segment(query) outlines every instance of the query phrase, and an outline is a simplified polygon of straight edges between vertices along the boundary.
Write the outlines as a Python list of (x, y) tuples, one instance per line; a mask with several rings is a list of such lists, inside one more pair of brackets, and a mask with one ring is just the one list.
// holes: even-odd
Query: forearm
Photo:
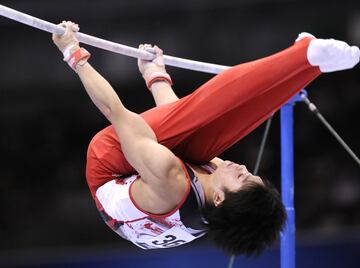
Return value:
[(82, 66), (78, 65), (77, 70), (79, 77), (92, 101), (110, 122), (112, 121), (111, 118), (113, 115), (115, 109), (125, 110), (125, 108), (114, 90), (104, 77), (103, 77), (88, 63), (86, 63)]
[(170, 84), (165, 81), (158, 81), (160, 82), (153, 83), (151, 87), (151, 92), (155, 101), (157, 107), (158, 106), (165, 104), (174, 102), (178, 100), (179, 99), (175, 93), (170, 85)]
[(150, 61), (138, 60), (138, 66), (148, 88), (151, 92), (155, 101), (157, 107), (158, 106), (174, 102), (179, 99), (176, 95), (171, 87), (172, 83), (170, 75), (166, 73), (165, 65), (163, 59), (163, 51), (156, 46), (152, 47), (153, 46), (147, 44), (145, 45), (140, 45), (139, 48), (151, 53), (155, 55), (154, 59)]
[(143, 140), (157, 141), (153, 131), (143, 119), (137, 114), (130, 111), (125, 108), (118, 96), (112, 87), (90, 64), (87, 63), (82, 66), (77, 66), (77, 72), (87, 92), (94, 103), (112, 124), (116, 131), (121, 143), (122, 149), (126, 158), (133, 167), (140, 167), (138, 152), (140, 151), (139, 146)]

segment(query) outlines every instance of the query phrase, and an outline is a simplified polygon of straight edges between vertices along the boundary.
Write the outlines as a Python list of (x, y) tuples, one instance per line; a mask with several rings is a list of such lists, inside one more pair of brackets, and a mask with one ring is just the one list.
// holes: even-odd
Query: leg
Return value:
[(187, 139), (172, 149), (177, 155), (181, 155), (183, 160), (193, 163), (203, 164), (208, 162), (215, 157), (219, 155), (252, 131), (266, 120), (284, 104), (295, 94), (300, 90), (306, 86), (305, 79), (314, 79), (314, 75), (318, 75), (316, 71), (310, 70), (306, 72), (302, 72), (301, 77), (298, 76), (276, 86), (276, 90), (272, 90), (247, 101), (240, 106), (222, 115), (210, 123), (196, 131)]
[[(320, 73), (319, 68), (313, 67), (308, 63), (306, 54), (310, 39), (308, 38), (300, 41), (288, 49), (269, 57), (256, 61), (239, 65), (224, 72), (210, 80), (190, 95), (176, 102), (154, 108), (142, 114), (147, 123), (153, 128), (159, 142), (171, 149), (181, 158), (190, 161), (201, 163), (209, 160), (239, 140), (262, 122), (303, 87), (317, 77)], [(112, 128), (110, 127), (97, 134), (89, 147), (88, 155), (87, 176), (89, 185), (92, 191), (110, 179), (113, 173), (126, 174), (134, 172), (133, 168), (129, 165), (122, 154), (120, 145)]]
[[(245, 93), (244, 98), (251, 96), (248, 100), (239, 105), (232, 110), (222, 115), (205, 126), (197, 130), (187, 139), (174, 148), (173, 151), (182, 156), (184, 160), (192, 162), (207, 162), (224, 151), (237, 141), (241, 139), (265, 120), (274, 112), (280, 108), (292, 96), (304, 87), (318, 75), (320, 74), (319, 69), (323, 72), (330, 72), (349, 69), (353, 68), (360, 60), (360, 51), (358, 47), (349, 45), (342, 41), (330, 39), (313, 39), (314, 37), (306, 33), (302, 33), (297, 40), (303, 44), (295, 44), (302, 46), (312, 39), (311, 43), (306, 50), (306, 56), (311, 66), (319, 66), (319, 68), (301, 68), (301, 53), (296, 52), (285, 51), (271, 57), (258, 61), (257, 69), (251, 71), (263, 79), (260, 84), (264, 82), (269, 72), (266, 66), (266, 61), (272, 62), (273, 66), (270, 73), (279, 80), (264, 90), (262, 94), (259, 90), (263, 85), (256, 84), (260, 87), (256, 90), (258, 95), (251, 95), (250, 92), (246, 92), (247, 80), (243, 79), (240, 85), (241, 88), (239, 93)], [(223, 91), (227, 92), (236, 90), (233, 85), (224, 83)], [(279, 57), (286, 53), (291, 57), (290, 61), (284, 62)], [(248, 69), (244, 64), (237, 67), (239, 73), (245, 73), (241, 69)], [(310, 36), (307, 40), (300, 40)], [(250, 84), (255, 82), (248, 81)]]
[(307, 60), (307, 48), (311, 38), (306, 38), (288, 49), (269, 57), (256, 61), (239, 65), (217, 76), (205, 84), (193, 93), (173, 105), (175, 107), (161, 113), (163, 121), (153, 118), (151, 111), (144, 114), (147, 121), (156, 131), (159, 140), (174, 151), (177, 155), (186, 161), (197, 163), (205, 163), (221, 153), (246, 135), (259, 125), (304, 87), (320, 74), (319, 68), (311, 66)]

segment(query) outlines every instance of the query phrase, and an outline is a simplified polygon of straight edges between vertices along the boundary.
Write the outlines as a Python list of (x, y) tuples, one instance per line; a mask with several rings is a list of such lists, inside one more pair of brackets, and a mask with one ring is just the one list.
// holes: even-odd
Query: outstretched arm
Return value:
[(120, 139), (123, 151), (126, 158), (133, 167), (146, 179), (152, 180), (170, 176), (173, 172), (178, 170), (180, 163), (176, 157), (166, 148), (158, 143), (154, 132), (144, 120), (144, 119), (137, 114), (126, 109), (117, 95), (110, 85), (88, 62), (77, 68), (78, 74), (86, 90), (93, 101), (96, 105), (113, 125)]
[[(79, 76), (87, 92), (94, 103), (99, 109), (113, 125), (119, 137), (124, 155), (128, 161), (139, 173), (144, 183), (140, 186), (143, 190), (144, 196), (156, 196), (155, 200), (156, 206), (160, 208), (160, 212), (169, 210), (182, 198), (182, 192), (178, 196), (176, 193), (177, 182), (185, 182), (185, 175), (180, 161), (171, 151), (158, 143), (154, 132), (140, 115), (127, 110), (109, 83), (87, 62), (87, 57), (75, 59), (74, 65), (70, 58), (69, 61)], [(79, 45), (75, 35), (76, 30), (73, 23), (67, 22), (62, 24), (66, 29), (65, 33), (62, 37), (55, 35), (53, 38), (54, 42), (64, 54), (66, 59), (68, 54), (74, 55), (79, 49)], [(164, 186), (168, 186), (169, 194), (163, 190)]]

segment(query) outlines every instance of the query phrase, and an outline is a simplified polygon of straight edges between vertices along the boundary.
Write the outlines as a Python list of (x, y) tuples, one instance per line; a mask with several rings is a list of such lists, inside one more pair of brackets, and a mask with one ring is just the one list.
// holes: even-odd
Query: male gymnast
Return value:
[(286, 214), (277, 190), (268, 181), (250, 173), (245, 166), (216, 158), (224, 151), (252, 131), (309, 83), (322, 73), (350, 69), (359, 62), (360, 53), (358, 47), (351, 47), (344, 42), (331, 39), (317, 39), (310, 34), (302, 33), (291, 47), (266, 58), (235, 66), (214, 77), (188, 96), (178, 99), (171, 87), (172, 83), (170, 75), (165, 70), (161, 48), (141, 44), (140, 48), (155, 54), (154, 61), (138, 60), (138, 66), (148, 88), (154, 96), (157, 106), (139, 115), (127, 110), (109, 83), (87, 62), (91, 54), (81, 47), (75, 35), (79, 28), (75, 23), (63, 21), (60, 25), (66, 28), (65, 35), (53, 35), (53, 41), (64, 55), (64, 59), (78, 75), (91, 99), (111, 124), (93, 138), (88, 148), (86, 174), (87, 180), (91, 193), (104, 220), (117, 234), (144, 249), (175, 247), (187, 243), (208, 233), (219, 247), (231, 254), (257, 255), (274, 242), (286, 219)]

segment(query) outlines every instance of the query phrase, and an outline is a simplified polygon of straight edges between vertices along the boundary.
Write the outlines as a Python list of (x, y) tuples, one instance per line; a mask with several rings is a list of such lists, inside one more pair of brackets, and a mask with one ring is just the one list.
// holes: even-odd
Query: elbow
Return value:
[(117, 120), (119, 118), (120, 114), (117, 110), (118, 109), (111, 108), (107, 108), (105, 112), (104, 110), (104, 113), (103, 113), (108, 120), (113, 124), (115, 120)]
[(104, 116), (112, 123), (113, 123), (114, 119), (118, 117), (118, 113), (116, 109), (116, 108), (110, 106), (100, 105), (96, 105)]
[(113, 122), (113, 120), (120, 117), (125, 109), (122, 105), (120, 101), (116, 101), (116, 100), (108, 103), (108, 105), (104, 106), (101, 110), (105, 117), (111, 122)]
[(116, 105), (112, 103), (106, 103), (99, 101), (95, 99), (93, 99), (93, 101), (96, 106), (105, 117), (110, 121), (112, 121), (109, 119), (113, 118), (114, 111), (116, 110)]
[(102, 113), (106, 118), (107, 120), (108, 118), (108, 121), (112, 122), (112, 114), (110, 109), (106, 108), (105, 108), (103, 109), (102, 109), (101, 113), (102, 111)]

